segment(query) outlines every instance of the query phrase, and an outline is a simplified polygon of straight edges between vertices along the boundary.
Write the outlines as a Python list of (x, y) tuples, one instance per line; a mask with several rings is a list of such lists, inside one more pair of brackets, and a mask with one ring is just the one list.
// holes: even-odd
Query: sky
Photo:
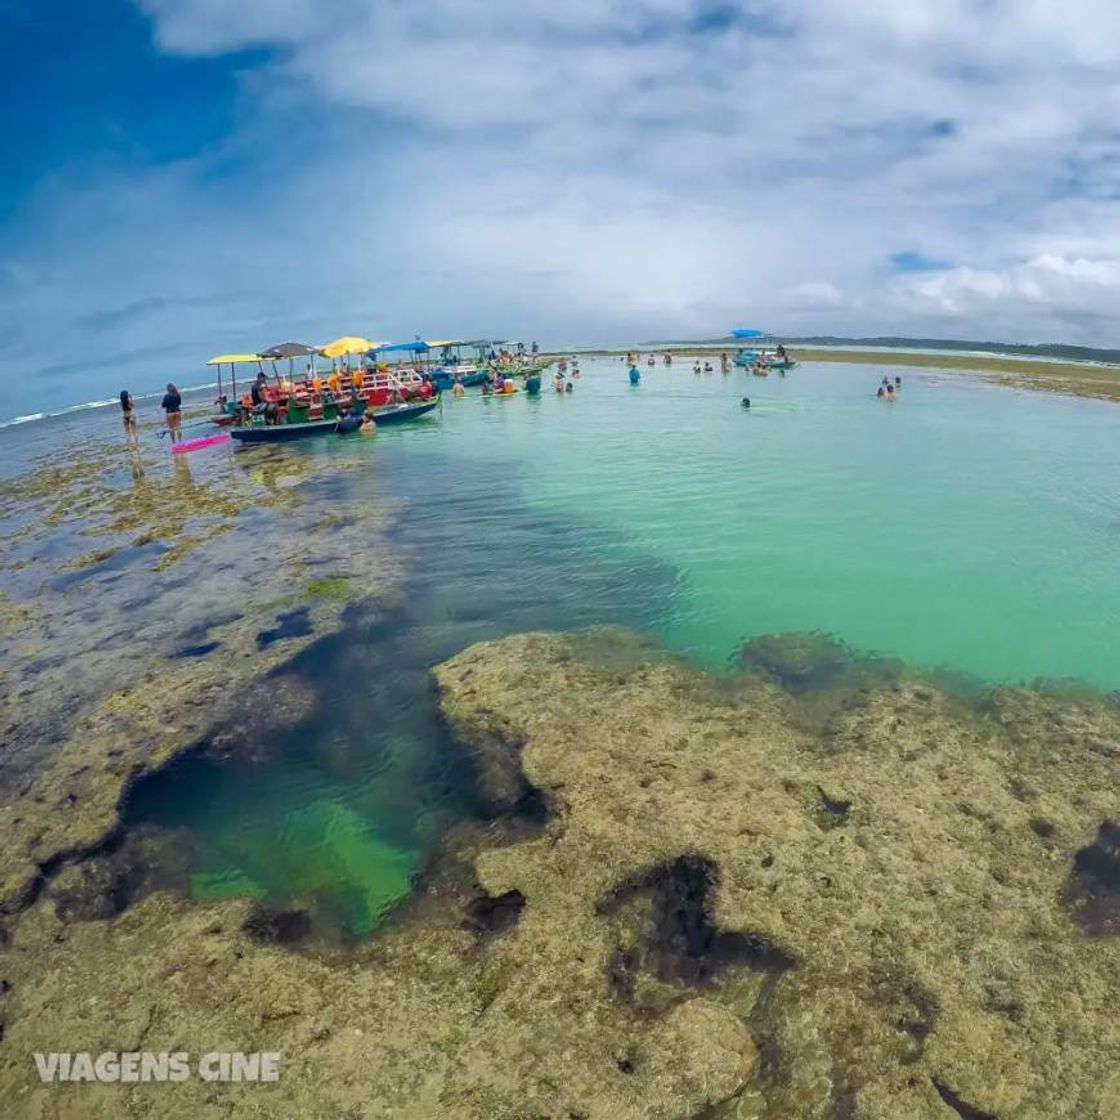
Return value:
[(205, 382), (208, 356), (352, 334), (394, 341), (421, 335), (538, 339), (544, 345), (719, 336), (738, 326), (785, 334), (894, 335), (1115, 346), (1120, 342), (1120, 5), (1108, 0), (630, 0), (0, 0), (5, 155), (0, 185), (0, 321), (8, 356), (0, 382), (0, 419), (131, 391)]

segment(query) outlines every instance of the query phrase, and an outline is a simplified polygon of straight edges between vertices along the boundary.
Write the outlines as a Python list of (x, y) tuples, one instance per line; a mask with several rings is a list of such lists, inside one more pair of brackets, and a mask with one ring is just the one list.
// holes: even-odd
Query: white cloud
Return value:
[(886, 294), (888, 301), (909, 315), (974, 320), (979, 316), (992, 316), (1001, 321), (1007, 317), (1032, 311), (1052, 326), (1064, 321), (1073, 324), (1107, 324), (1115, 321), (1120, 299), (1120, 262), (1113, 260), (1094, 260), (1046, 254), (1002, 270), (986, 270), (964, 267), (911, 276), (891, 283)]
[[(211, 56), (261, 45), (275, 49), (263, 72), (245, 86), (240, 130), (220, 154), (245, 169), (219, 191), (206, 182), (210, 156), (73, 194), (60, 185), (44, 193), (24, 223), (32, 249), (15, 250), (0, 281), (12, 321), (42, 366), (56, 364), (54, 349), (39, 340), (101, 322), (89, 341), (93, 363), (148, 345), (159, 335), (240, 346), (292, 333), (461, 331), (597, 340), (717, 332), (746, 319), (782, 332), (927, 332), (1114, 343), (1120, 196), (1120, 6), (1100, 0), (893, 0), (740, 0), (725, 7), (694, 0), (499, 0), (471, 6), (456, 0), (141, 0), (163, 51)], [(298, 148), (313, 139), (316, 158), (283, 167), (256, 158), (261, 130)], [(894, 276), (888, 260), (905, 249), (953, 264), (943, 271)]]

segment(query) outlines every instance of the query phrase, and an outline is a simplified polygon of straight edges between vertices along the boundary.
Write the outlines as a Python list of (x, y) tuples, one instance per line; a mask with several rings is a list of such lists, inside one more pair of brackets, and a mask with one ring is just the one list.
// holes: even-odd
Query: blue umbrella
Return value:
[(765, 336), (763, 331), (752, 329), (735, 329), (730, 332), (731, 337), (740, 338), (760, 338)]

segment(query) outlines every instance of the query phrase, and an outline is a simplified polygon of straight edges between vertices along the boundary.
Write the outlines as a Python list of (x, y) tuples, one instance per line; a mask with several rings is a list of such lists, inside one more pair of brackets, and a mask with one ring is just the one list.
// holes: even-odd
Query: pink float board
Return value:
[(223, 443), (231, 442), (231, 435), (227, 432), (220, 433), (183, 442), (173, 445), (171, 449), (173, 453), (184, 453)]

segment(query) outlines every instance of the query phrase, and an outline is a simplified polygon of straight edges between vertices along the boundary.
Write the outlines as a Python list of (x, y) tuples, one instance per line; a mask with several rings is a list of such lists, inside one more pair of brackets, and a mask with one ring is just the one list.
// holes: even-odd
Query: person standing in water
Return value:
[(121, 390), (120, 395), (120, 400), (122, 411), (122, 417), (124, 429), (129, 442), (136, 442), (137, 434), (136, 413), (135, 404), (128, 390)]
[(176, 444), (182, 441), (182, 420), (181, 413), (182, 405), (181, 396), (174, 383), (167, 383), (166, 392), (161, 402), (161, 406), (165, 412), (166, 424), (171, 437), (172, 444)]

